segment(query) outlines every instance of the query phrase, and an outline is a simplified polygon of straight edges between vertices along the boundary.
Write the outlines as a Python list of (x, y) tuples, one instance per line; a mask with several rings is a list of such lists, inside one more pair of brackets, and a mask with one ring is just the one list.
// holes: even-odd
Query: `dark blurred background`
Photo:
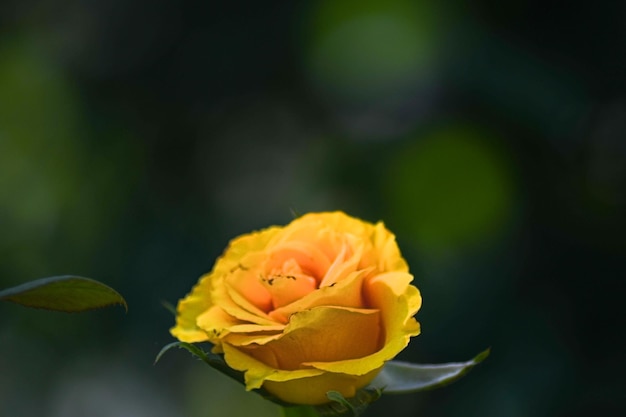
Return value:
[(0, 417), (139, 417), (276, 416), (278, 410), (178, 350), (153, 367), (154, 355), (169, 341), (173, 318), (161, 302), (176, 303), (211, 266), (232, 236), (291, 220), (293, 213), (338, 209), (371, 221), (383, 220), (396, 235), (425, 301), (418, 317), (424, 331), (399, 358), (422, 363), (466, 360), (491, 345), (493, 355), (463, 381), (430, 393), (384, 398), (370, 408), (367, 416), (565, 416), (618, 415), (625, 412), (623, 280), (626, 275), (626, 11), (625, 2), (573, 3), (526, 1), (385, 1), (239, 2), (48, 0), (4, 0), (0, 5), (0, 289), (45, 276), (74, 274), (96, 278), (118, 289), (129, 301), (128, 315), (121, 308), (69, 315), (0, 304)]

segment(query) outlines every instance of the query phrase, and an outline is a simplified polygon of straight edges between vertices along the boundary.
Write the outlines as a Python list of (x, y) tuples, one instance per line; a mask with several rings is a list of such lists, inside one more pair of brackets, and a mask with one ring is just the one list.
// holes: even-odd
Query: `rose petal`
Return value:
[[(254, 323), (264, 325), (272, 325), (276, 324), (275, 320), (271, 319), (266, 313), (260, 310), (226, 284), (223, 276), (211, 277), (213, 282), (209, 296), (205, 295), (206, 299), (212, 299), (216, 306), (218, 306), (225, 312), (230, 315), (235, 319), (243, 322)], [(188, 299), (184, 299), (181, 303), (182, 304)], [(204, 313), (202, 310), (198, 315)]]
[(245, 298), (232, 289), (225, 285), (219, 290), (214, 291), (212, 297), (216, 305), (218, 305), (224, 309), (227, 313), (242, 321), (251, 323), (273, 325), (277, 323), (264, 312), (252, 304)]
[(246, 300), (246, 306), (253, 305), (255, 310), (266, 312), (272, 308), (272, 296), (262, 283), (262, 273), (256, 269), (247, 269), (238, 268), (224, 278), (224, 282), (229, 288), (229, 295), (234, 298), (233, 294), (236, 293)]
[(317, 228), (317, 230), (324, 229), (336, 231), (341, 234), (348, 233), (356, 235), (366, 235), (372, 226), (372, 225), (350, 216), (340, 211), (336, 211), (334, 212), (308, 213), (295, 220), (291, 225), (295, 225), (300, 223), (305, 224), (312, 224), (312, 227)]
[(233, 346), (245, 346), (253, 344), (265, 344), (272, 340), (279, 339), (282, 335), (282, 331), (279, 330), (274, 332), (270, 331), (266, 332), (244, 333), (232, 333), (227, 335), (223, 338), (222, 342), (227, 343)]
[(209, 335), (209, 339), (212, 341), (220, 337), (223, 333), (228, 332), (229, 328), (241, 322), (225, 312), (220, 306), (213, 306), (196, 317), (196, 323), (197, 327), (203, 330)]
[(321, 282), (320, 287), (324, 287), (332, 285), (342, 280), (351, 273), (357, 270), (363, 251), (362, 245), (358, 245), (355, 249), (348, 248), (351, 246), (346, 243), (342, 249), (341, 253), (337, 257), (329, 269)]
[(193, 288), (189, 295), (179, 302), (177, 308), (176, 325), (170, 331), (172, 335), (181, 341), (191, 343), (206, 341), (208, 340), (207, 334), (196, 325), (196, 318), (211, 307), (211, 303), (210, 298), (206, 295), (210, 293), (211, 283), (211, 274), (205, 274)]
[(317, 285), (317, 281), (312, 277), (302, 274), (294, 274), (292, 275), (275, 275), (264, 280), (264, 286), (271, 295), (273, 308), (278, 308), (289, 304), (294, 301), (302, 298), (316, 289)]
[(329, 257), (315, 245), (310, 242), (302, 241), (289, 241), (287, 242), (281, 242), (270, 246), (270, 251), (266, 267), (268, 271), (274, 269), (281, 269), (285, 263), (292, 259), (297, 263), (303, 272), (315, 278), (320, 282), (331, 264)]
[(395, 271), (408, 272), (408, 266), (401, 254), (394, 235), (388, 230), (386, 228), (382, 222), (378, 222), (375, 227), (374, 236), (374, 245), (375, 249), (378, 253), (377, 257), (379, 260), (379, 271)]
[(306, 242), (315, 242), (315, 245), (330, 259), (335, 259), (340, 252), (345, 241), (346, 235), (363, 236), (367, 236), (373, 228), (373, 225), (351, 217), (342, 212), (326, 212), (322, 213), (310, 213), (296, 219), (284, 228), (283, 233), (273, 239), (271, 244), (282, 242), (291, 242), (295, 241)]
[(269, 392), (283, 401), (290, 403), (297, 404), (318, 405), (330, 402), (325, 394), (329, 391), (337, 391), (346, 398), (350, 398), (355, 396), (358, 389), (361, 389), (371, 382), (381, 369), (376, 369), (368, 374), (359, 376), (333, 373), (324, 373), (320, 375), (300, 378), (295, 378), (282, 372), (273, 374), (268, 377), (264, 383), (263, 387)]
[(224, 359), (231, 368), (244, 372), (244, 380), (247, 390), (257, 389), (262, 387), (275, 396), (283, 401), (294, 404), (306, 404), (315, 405), (329, 402), (325, 392), (332, 390), (340, 392), (344, 397), (349, 398), (354, 396), (357, 390), (367, 385), (381, 369), (375, 369), (365, 375), (349, 375), (338, 373), (331, 373), (316, 369), (280, 370), (270, 366), (250, 356), (227, 343), (223, 343), (216, 352), (224, 352)]
[(396, 272), (379, 275), (369, 280), (364, 284), (366, 297), (370, 306), (380, 309), (385, 331), (384, 346), (377, 352), (357, 359), (338, 362), (310, 362), (305, 364), (322, 370), (357, 375), (365, 374), (381, 367), (385, 361), (390, 360), (406, 347), (409, 342), (410, 337), (418, 335), (420, 331), (419, 323), (412, 317), (421, 305), (421, 297), (417, 288), (409, 285), (412, 277), (409, 273)]
[(368, 270), (354, 272), (343, 280), (338, 282), (334, 285), (321, 288), (290, 304), (270, 312), (269, 316), (278, 321), (285, 323), (292, 314), (301, 311), (324, 305), (329, 306), (361, 308), (364, 304), (362, 294), (362, 284), (365, 277), (372, 272), (372, 268)]
[(263, 332), (265, 336), (269, 332), (279, 332), (286, 328), (284, 324), (267, 325), (253, 324), (248, 323), (238, 320), (223, 310), (221, 307), (214, 306), (197, 317), (197, 326), (206, 332), (209, 336), (209, 340), (213, 343), (219, 343), (220, 339), (231, 333), (254, 333), (259, 334)]
[(274, 380), (280, 380), (309, 377), (322, 374), (324, 371), (313, 369), (292, 370), (288, 371), (281, 371), (266, 364), (254, 358), (235, 347), (232, 346), (227, 343), (223, 343), (220, 347), (224, 354), (224, 359), (230, 367), (236, 370), (244, 372), (244, 380), (247, 390), (256, 389), (260, 388), (265, 380), (271, 378)]
[(282, 228), (278, 227), (271, 227), (260, 231), (245, 235), (240, 236), (230, 241), (228, 246), (218, 260), (217, 260), (212, 272), (215, 277), (223, 277), (239, 269), (247, 269), (264, 260), (265, 256), (263, 252), (271, 239), (281, 232)]
[[(411, 274), (403, 272), (390, 272), (375, 276), (365, 282), (364, 289), (369, 306), (381, 309), (384, 313), (386, 326), (398, 322), (403, 323), (397, 317), (411, 317), (418, 311), (421, 306), (421, 296), (418, 289), (410, 284), (414, 277)], [(403, 306), (405, 303), (408, 307), (406, 312)]]
[(275, 358), (277, 363), (272, 365), (283, 370), (292, 370), (301, 369), (304, 363), (313, 362), (332, 362), (364, 357), (371, 354), (379, 349), (381, 345), (381, 336), (380, 313), (376, 310), (357, 309), (338, 307), (317, 307), (310, 310), (306, 310), (293, 314), (281, 337), (262, 345), (251, 345), (241, 349), (253, 357), (263, 361), (268, 358)]
[(378, 222), (369, 232), (371, 244), (363, 253), (359, 267), (361, 269), (367, 267), (375, 266), (379, 272), (390, 272), (394, 271), (403, 272), (408, 272), (408, 266), (406, 262), (402, 257), (396, 242), (395, 237), (392, 233), (388, 231), (382, 222)]
[(228, 330), (232, 333), (257, 333), (264, 332), (262, 333), (281, 331), (285, 330), (285, 325), (283, 324), (268, 325), (246, 324), (240, 324), (232, 326)]

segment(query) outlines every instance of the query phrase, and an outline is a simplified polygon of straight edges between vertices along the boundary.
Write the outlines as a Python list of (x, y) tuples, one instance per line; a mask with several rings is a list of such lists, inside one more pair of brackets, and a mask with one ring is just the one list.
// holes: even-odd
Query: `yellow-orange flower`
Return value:
[(272, 227), (236, 238), (217, 261), (212, 271), (202, 277), (192, 291), (178, 303), (176, 325), (170, 332), (181, 341), (190, 343), (208, 341), (214, 344), (213, 352), (224, 354), (225, 361), (231, 368), (244, 372), (247, 389), (263, 388), (281, 400), (295, 404), (320, 404), (328, 402), (326, 391), (336, 390), (348, 399), (373, 379), (385, 363), (405, 348), (411, 337), (420, 334), (419, 324), (413, 317), (421, 305), (420, 292), (410, 284), (413, 278), (393, 236), (381, 222), (373, 224), (356, 219), (340, 212), (306, 214), (284, 227)]

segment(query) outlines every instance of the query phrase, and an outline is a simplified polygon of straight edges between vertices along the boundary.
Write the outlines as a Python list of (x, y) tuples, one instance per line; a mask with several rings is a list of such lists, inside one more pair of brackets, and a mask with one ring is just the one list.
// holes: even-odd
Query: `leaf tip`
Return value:
[(490, 354), (491, 352), (491, 347), (488, 348), (481, 352), (477, 355), (475, 357), (473, 360), (475, 363), (476, 364), (478, 364), (485, 360)]
[(115, 304), (122, 306), (124, 309), (125, 314), (128, 314), (128, 305), (125, 299), (120, 295), (121, 301), (120, 301)]

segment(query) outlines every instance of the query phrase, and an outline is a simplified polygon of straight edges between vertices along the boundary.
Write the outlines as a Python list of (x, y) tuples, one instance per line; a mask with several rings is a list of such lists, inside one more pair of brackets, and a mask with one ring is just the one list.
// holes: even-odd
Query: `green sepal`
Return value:
[(121, 305), (128, 311), (127, 303), (119, 293), (110, 287), (96, 280), (75, 276), (55, 276), (32, 281), (0, 291), (0, 301), (6, 301), (16, 303), (26, 307), (44, 309), (63, 312), (79, 312), (101, 308), (116, 304)]
[(381, 389), (386, 394), (399, 394), (415, 392), (437, 388), (448, 384), (460, 378), (489, 356), (490, 349), (487, 349), (472, 359), (466, 362), (438, 364), (415, 364), (406, 362), (394, 361), (387, 362), (382, 370), (370, 384), (369, 386)]

